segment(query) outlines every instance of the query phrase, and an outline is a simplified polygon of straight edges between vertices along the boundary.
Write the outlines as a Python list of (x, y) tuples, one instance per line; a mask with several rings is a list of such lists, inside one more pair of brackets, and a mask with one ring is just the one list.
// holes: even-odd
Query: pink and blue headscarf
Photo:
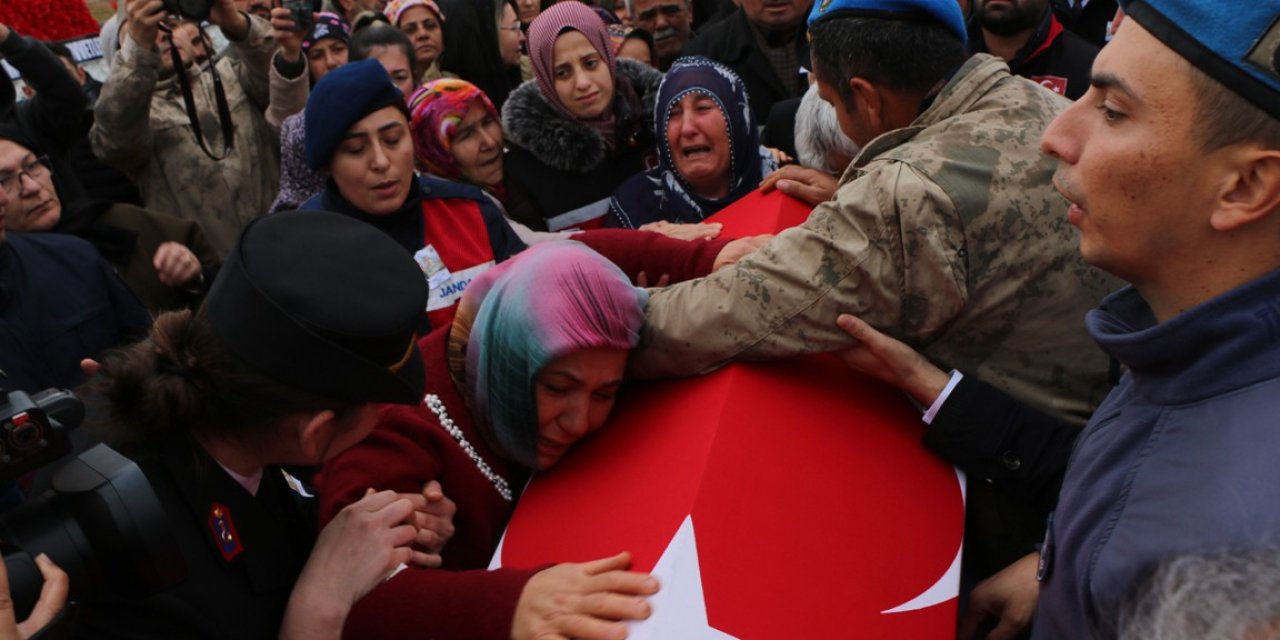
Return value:
[(530, 468), (537, 467), (538, 417), (535, 393), (535, 377), (554, 359), (576, 351), (593, 348), (631, 349), (637, 345), (648, 298), (646, 291), (633, 286), (625, 274), (615, 265), (581, 243), (567, 240), (540, 243), (477, 277), (466, 290), (458, 313), (474, 314), (466, 349), (466, 395), (478, 430), (501, 456)]
[(462, 174), (452, 152), (453, 139), (460, 124), (473, 104), (479, 103), (494, 119), (500, 121), (500, 115), (486, 94), (473, 84), (464, 80), (451, 78), (443, 78), (431, 82), (416, 91), (409, 101), (411, 135), (414, 143), (414, 154), (418, 168), (449, 180), (462, 180)]
[[(701, 56), (681, 58), (674, 62), (659, 87), (653, 122), (659, 154), (659, 166), (631, 178), (618, 187), (611, 201), (611, 213), (622, 227), (633, 228), (659, 220), (681, 223), (698, 222), (757, 188), (764, 175), (777, 168), (772, 155), (760, 146), (758, 130), (753, 119), (745, 86), (740, 77), (729, 67)], [(701, 94), (712, 98), (724, 116), (730, 148), (730, 188), (726, 197), (714, 200), (700, 196), (677, 170), (667, 132), (673, 109), (681, 99), (690, 94)]]

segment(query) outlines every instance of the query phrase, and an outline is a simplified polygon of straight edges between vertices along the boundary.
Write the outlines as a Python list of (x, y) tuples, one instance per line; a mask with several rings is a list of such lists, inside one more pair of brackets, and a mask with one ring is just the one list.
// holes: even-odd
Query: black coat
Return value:
[(1082, 37), (1100, 48), (1106, 44), (1107, 27), (1114, 18), (1118, 7), (1116, 0), (1092, 0), (1082, 9), (1077, 12), (1071, 8), (1072, 0), (1051, 0), (1051, 5), (1055, 14), (1067, 29)]
[[(1078, 99), (1089, 87), (1092, 64), (1099, 51), (1098, 47), (1081, 37), (1065, 29), (1052, 12), (1046, 11), (1041, 22), (1033, 32), (1028, 41), (1009, 62), (1010, 69), (1014, 74), (1026, 77), (1072, 100)], [(975, 53), (987, 52), (981, 27), (975, 19), (970, 28), (970, 41)]]
[[(727, 18), (708, 26), (686, 44), (681, 55), (702, 55), (729, 66), (742, 78), (749, 96), (753, 118), (757, 124), (767, 122), (772, 106), (777, 102), (802, 95), (788, 90), (777, 76), (765, 55), (759, 48), (745, 13), (739, 10)], [(803, 29), (796, 37), (797, 58), (799, 65), (808, 66), (810, 59), (810, 50)]]
[[(257, 496), (251, 495), (190, 439), (180, 436), (153, 456), (138, 461), (161, 502), (186, 565), (187, 578), (175, 586), (142, 601), (115, 596), (83, 604), (75, 636), (89, 638), (241, 639), (246, 640), (276, 638), (292, 588), (314, 544), (316, 515), (313, 506), (288, 487), (280, 468), (265, 468)], [(220, 521), (233, 525), (236, 543), (227, 553), (219, 549), (214, 532), (215, 503), (227, 514)]]

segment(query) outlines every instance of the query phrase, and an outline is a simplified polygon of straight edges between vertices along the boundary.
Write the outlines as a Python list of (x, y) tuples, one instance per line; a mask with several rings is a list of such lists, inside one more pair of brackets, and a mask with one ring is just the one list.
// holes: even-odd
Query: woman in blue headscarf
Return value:
[(763, 176), (777, 168), (772, 153), (759, 145), (759, 134), (751, 115), (747, 93), (742, 80), (728, 67), (703, 57), (687, 57), (675, 61), (660, 85), (654, 116), (655, 133), (660, 155), (659, 166), (630, 178), (615, 191), (610, 206), (610, 222), (617, 227), (632, 228), (658, 221), (685, 223), (697, 222), (725, 207), (756, 188)]

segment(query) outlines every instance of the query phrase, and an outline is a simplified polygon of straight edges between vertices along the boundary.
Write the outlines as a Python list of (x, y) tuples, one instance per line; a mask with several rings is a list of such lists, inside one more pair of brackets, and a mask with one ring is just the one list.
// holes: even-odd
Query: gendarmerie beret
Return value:
[(305, 138), (305, 153), (308, 165), (315, 171), (326, 166), (349, 129), (366, 116), (385, 107), (398, 105), (406, 110), (403, 94), (393, 83), (388, 73), (378, 60), (370, 58), (341, 66), (326, 74), (312, 89), (305, 108), (304, 116)]
[(367, 224), (339, 214), (298, 210), (259, 217), (245, 226), (204, 302), (203, 310), (220, 342), (244, 363), (276, 381), (326, 397), (357, 403), (386, 402), (413, 404), (420, 401), (424, 387), (424, 372), (414, 336), (426, 305), (427, 284), (416, 262), (389, 236)]
[(835, 17), (870, 17), (894, 19), (922, 19), (935, 21), (944, 26), (962, 41), (967, 43), (967, 31), (963, 15), (957, 0), (815, 0), (808, 18), (808, 25), (812, 26), (815, 22)]
[(1280, 0), (1121, 0), (1119, 4), (1126, 14), (1154, 36), (1202, 71), (1273, 117), (1280, 117)]

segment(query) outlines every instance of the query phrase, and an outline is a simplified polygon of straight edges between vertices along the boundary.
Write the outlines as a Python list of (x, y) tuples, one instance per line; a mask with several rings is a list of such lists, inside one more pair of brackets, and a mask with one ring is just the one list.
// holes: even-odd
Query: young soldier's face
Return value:
[(1082, 255), (1087, 262), (1140, 286), (1150, 281), (1173, 260), (1194, 259), (1199, 238), (1211, 232), (1207, 221), (1217, 194), (1214, 180), (1225, 168), (1221, 152), (1204, 152), (1195, 136), (1199, 104), (1192, 85), (1190, 64), (1132, 20), (1125, 21), (1114, 39), (1094, 61), (1091, 89), (1056, 119), (1044, 133), (1042, 149), (1061, 160), (1054, 178), (1055, 187), (1073, 204), (1065, 215), (1080, 231)]

